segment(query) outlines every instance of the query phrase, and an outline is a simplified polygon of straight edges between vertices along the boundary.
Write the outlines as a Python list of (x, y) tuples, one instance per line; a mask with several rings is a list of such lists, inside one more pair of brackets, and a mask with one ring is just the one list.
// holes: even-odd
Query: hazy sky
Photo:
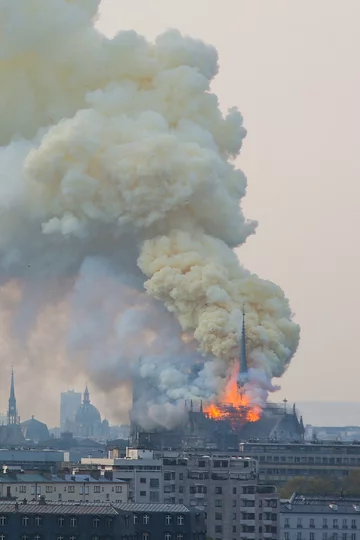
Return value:
[(358, 25), (360, 18), (360, 0), (245, 0), (134, 0), (127, 2), (103, 0), (99, 27), (110, 36), (120, 29), (134, 29), (150, 38), (170, 27), (212, 43), (220, 53), (220, 72), (214, 86), (224, 110), (237, 104), (244, 116), (248, 134), (239, 163), (248, 176), (249, 186), (245, 206), (245, 215), (260, 221), (258, 232), (239, 252), (239, 257), (248, 268), (282, 286), (291, 302), (292, 308), (302, 328), (301, 346), (288, 372), (281, 381), (282, 388), (275, 399), (358, 401), (360, 371), (358, 348), (358, 303), (360, 299), (360, 258), (357, 237), (360, 226), (359, 198), (360, 156), (359, 126), (360, 122), (360, 71), (358, 59), (360, 44)]

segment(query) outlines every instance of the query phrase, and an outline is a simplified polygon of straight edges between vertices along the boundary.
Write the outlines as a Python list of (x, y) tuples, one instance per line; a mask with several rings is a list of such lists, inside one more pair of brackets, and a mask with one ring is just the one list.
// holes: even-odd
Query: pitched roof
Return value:
[(190, 512), (189, 508), (183, 505), (179, 504), (173, 504), (145, 503), (124, 503), (122, 504), (115, 504), (114, 507), (120, 510), (128, 512), (151, 513), (156, 512), (179, 513), (186, 513)]
[(0, 514), (14, 513), (15, 512), (23, 514), (34, 514), (38, 515), (45, 514), (72, 515), (86, 514), (95, 515), (117, 515), (118, 513), (114, 507), (109, 504), (79, 503), (67, 503), (53, 502), (55, 503), (48, 502), (45, 504), (40, 504), (37, 502), (30, 502), (26, 504), (18, 503), (17, 508), (15, 502), (7, 501), (0, 501)]

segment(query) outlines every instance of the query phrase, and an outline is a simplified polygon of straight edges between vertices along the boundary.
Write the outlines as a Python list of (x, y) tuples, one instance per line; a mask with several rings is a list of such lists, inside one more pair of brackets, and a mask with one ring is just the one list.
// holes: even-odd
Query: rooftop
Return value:
[(114, 505), (117, 509), (128, 512), (137, 512), (141, 513), (152, 512), (157, 512), (180, 513), (188, 513), (190, 510), (186, 506), (179, 504), (170, 504), (172, 505), (165, 504), (127, 503), (122, 504)]
[(76, 503), (47, 502), (46, 504), (39, 504), (39, 502), (30, 502), (26, 504), (7, 501), (6, 502), (0, 501), (0, 514), (14, 513), (15, 512), (23, 514), (44, 514), (77, 515), (81, 514), (100, 515), (114, 515), (118, 514), (115, 508), (109, 504)]
[(22, 473), (20, 474), (8, 474), (0, 475), (0, 483), (22, 483), (20, 484), (29, 483), (111, 483), (126, 483), (125, 481), (119, 480), (113, 480), (100, 476), (98, 479), (88, 474), (74, 475), (67, 474), (62, 477), (55, 475), (50, 475), (48, 476), (40, 474), (32, 474)]
[(296, 514), (323, 513), (335, 515), (338, 514), (360, 514), (360, 497), (352, 497), (332, 496), (308, 495), (303, 495), (298, 493), (294, 493), (288, 502), (283, 503), (281, 506), (281, 512), (286, 514), (291, 513)]

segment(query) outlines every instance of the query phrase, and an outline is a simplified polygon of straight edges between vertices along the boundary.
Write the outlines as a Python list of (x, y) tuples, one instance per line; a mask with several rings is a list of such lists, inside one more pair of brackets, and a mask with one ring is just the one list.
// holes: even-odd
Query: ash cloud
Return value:
[(132, 381), (146, 381), (145, 401), (147, 413), (138, 419), (144, 425), (171, 427), (182, 420), (182, 399), (214, 399), (224, 387), (238, 354), (241, 308), (245, 302), (250, 346), (248, 392), (253, 402), (263, 404), (273, 387), (270, 380), (283, 374), (298, 346), (300, 328), (293, 322), (289, 303), (280, 287), (244, 270), (232, 250), (256, 231), (256, 222), (245, 219), (240, 204), (246, 192), (247, 179), (234, 163), (246, 134), (241, 114), (233, 108), (223, 117), (210, 85), (219, 68), (216, 49), (172, 30), (150, 43), (134, 32), (122, 32), (108, 40), (93, 27), (99, 3), (95, 0), (5, 0), (0, 7), (1, 82), (0, 171), (0, 278), (1, 318), (9, 332), (2, 334), (5, 351), (36, 378), (63, 381), (86, 375), (96, 383), (99, 397), (111, 395), (108, 412), (113, 420), (121, 419), (131, 405), (126, 401)]

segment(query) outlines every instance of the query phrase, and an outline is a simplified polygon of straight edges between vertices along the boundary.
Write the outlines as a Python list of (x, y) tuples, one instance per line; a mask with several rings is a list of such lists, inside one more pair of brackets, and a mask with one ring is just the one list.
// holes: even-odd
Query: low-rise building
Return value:
[(42, 499), (41, 502), (21, 504), (13, 502), (0, 502), (0, 540), (7, 540), (96, 540), (104, 539), (109, 540), (136, 540), (136, 534), (132, 514), (115, 509), (112, 505), (104, 505), (64, 503), (45, 503)]
[(103, 503), (107, 502), (120, 504), (128, 502), (128, 483), (120, 480), (111, 480), (103, 476), (98, 475), (95, 477), (89, 474), (76, 474), (72, 475), (68, 474), (58, 475), (47, 474), (19, 473), (15, 471), (10, 471), (7, 473), (0, 475), (0, 499), (35, 500), (43, 496), (47, 502), (76, 502)]
[(281, 540), (360, 540), (360, 498), (336, 497), (328, 497), (312, 495), (308, 496), (295, 493), (288, 502), (281, 504), (280, 521)]

